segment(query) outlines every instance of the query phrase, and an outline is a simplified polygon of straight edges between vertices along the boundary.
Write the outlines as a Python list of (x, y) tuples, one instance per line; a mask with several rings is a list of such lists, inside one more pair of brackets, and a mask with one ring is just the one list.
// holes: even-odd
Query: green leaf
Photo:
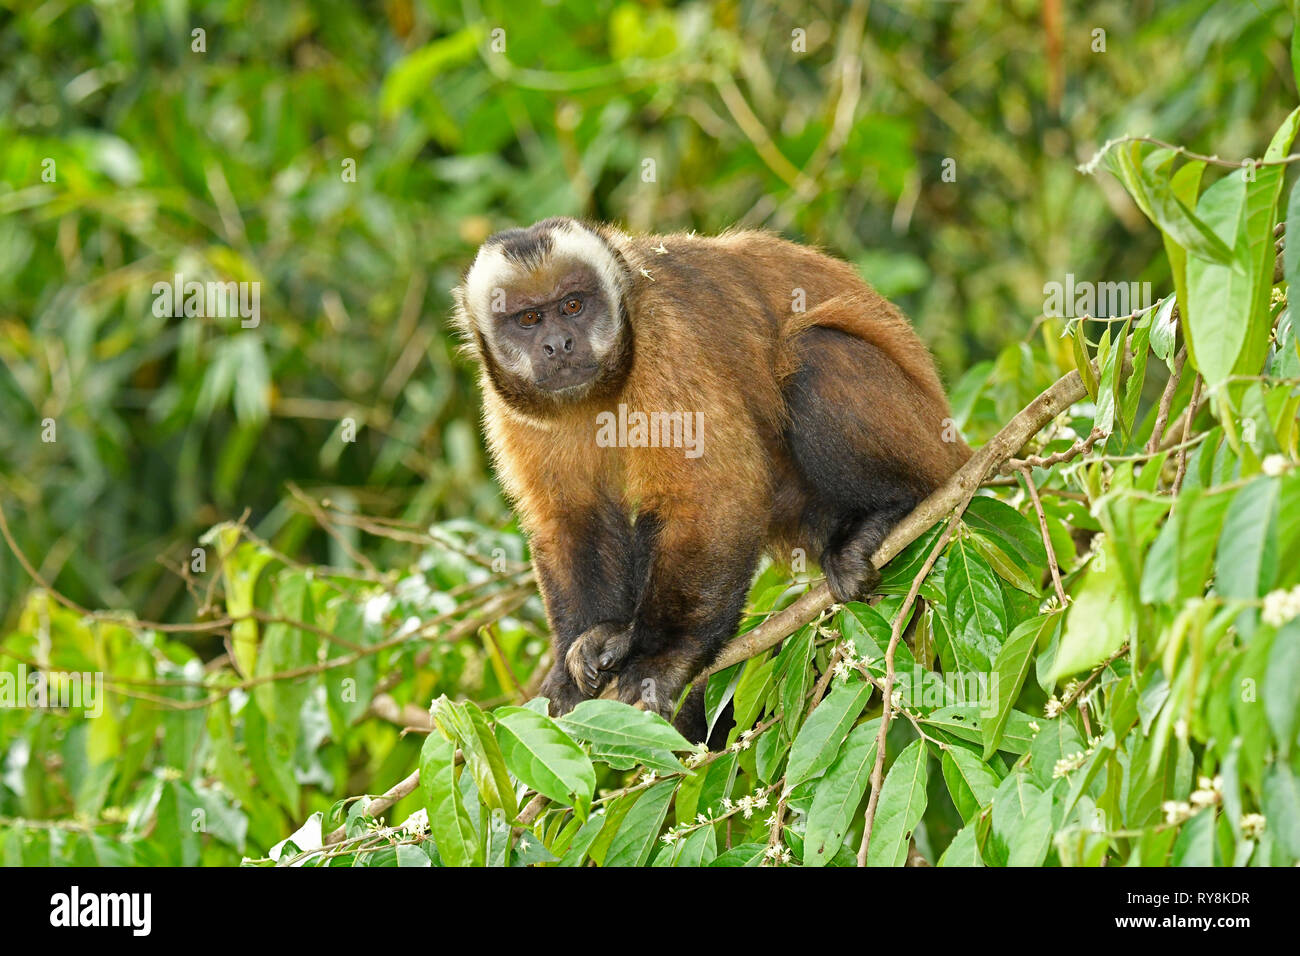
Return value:
[[(1284, 171), (1280, 165), (1259, 166), (1251, 183), (1242, 170), (1225, 176), (1207, 189), (1198, 203), (1198, 214), (1233, 251), (1233, 266), (1211, 263), (1193, 255), (1187, 262), (1188, 295), (1186, 328), (1191, 356), (1210, 387), (1217, 386), (1234, 372), (1257, 373), (1267, 348), (1270, 329), (1268, 303), (1273, 267), (1273, 224)], [(1265, 159), (1277, 159), (1290, 148), (1300, 117), (1300, 109), (1289, 114), (1265, 153)]]
[[(1180, 316), (1187, 316), (1187, 284), (1186, 273), (1187, 251), (1168, 234), (1162, 231), (1162, 241), (1165, 249), (1174, 283), (1175, 296), (1171, 298), (1170, 307), (1176, 302), (1180, 310)], [(1205, 165), (1205, 161), (1196, 160), (1186, 162), (1171, 176), (1170, 185), (1174, 195), (1187, 210), (1195, 208)], [(1177, 325), (1169, 320), (1170, 354), (1163, 357), (1172, 370), (1172, 338)], [(1171, 314), (1166, 319), (1173, 319)], [(1164, 335), (1163, 328), (1160, 334)]]
[[(868, 670), (877, 677), (883, 677), (886, 672), (885, 659), (892, 636), (892, 625), (876, 608), (859, 602), (851, 602), (845, 605), (835, 621), (844, 637), (852, 643), (858, 655), (868, 661)], [(895, 650), (895, 663), (896, 673), (908, 672), (916, 668), (916, 659), (905, 642), (900, 641)]]
[(422, 747), (420, 758), (420, 783), (431, 831), (442, 860), (449, 866), (482, 866), (484, 862), (483, 846), (473, 826), (457, 780), (454, 758), (456, 748), (453, 743), (436, 734), (428, 734)]
[(1174, 319), (1176, 296), (1167, 296), (1158, 307), (1152, 319), (1150, 327), (1150, 346), (1154, 354), (1172, 368), (1175, 351), (1177, 324)]
[(760, 866), (764, 858), (767, 848), (767, 844), (755, 843), (747, 843), (735, 847), (721, 854), (709, 865), (713, 867), (743, 867), (750, 868)]
[(945, 578), (947, 611), (952, 627), (951, 638), (961, 671), (989, 672), (1007, 633), (1005, 604), (996, 574), (969, 542), (959, 539), (949, 547)]
[(1072, 724), (1062, 717), (1038, 722), (1041, 728), (1031, 744), (1029, 768), (1034, 781), (1045, 790), (1051, 788), (1055, 779), (1055, 768), (1058, 761), (1084, 752), (1085, 744)]
[(1233, 498), (1232, 492), (1204, 493), (1195, 489), (1186, 489), (1179, 495), (1179, 505), (1162, 527), (1147, 555), (1140, 587), (1141, 601), (1146, 604), (1178, 604), (1189, 598), (1202, 593), (1212, 565), (1226, 511)]
[(1238, 253), (1234, 265), (1217, 264), (1195, 256), (1187, 260), (1188, 299), (1185, 325), (1191, 358), (1211, 387), (1219, 384), (1230, 374), (1246, 341), (1248, 327), (1253, 320), (1251, 308), (1257, 276), (1245, 267), (1247, 259), (1247, 185), (1238, 171), (1227, 175), (1210, 186), (1201, 197), (1198, 210), (1204, 218)]
[(1100, 384), (1092, 361), (1088, 356), (1087, 344), (1083, 321), (1078, 321), (1075, 325), (1072, 339), (1075, 364), (1089, 397), (1095, 402), (1099, 399)]
[(786, 786), (791, 789), (820, 774), (833, 763), (841, 745), (864, 708), (873, 690), (872, 685), (851, 677), (846, 683), (835, 686), (814, 710), (800, 730), (793, 743), (787, 767)]
[(1198, 813), (1182, 825), (1172, 851), (1171, 865), (1177, 867), (1209, 867), (1214, 865), (1213, 845), (1215, 814), (1211, 808)]
[[(1284, 245), (1284, 277), (1288, 287), (1288, 293), (1294, 288), (1300, 295), (1300, 242), (1287, 241)], [(1300, 229), (1300, 180), (1297, 180), (1289, 195), (1286, 220), (1289, 229), (1294, 228)], [(1300, 29), (1300, 20), (1297, 20), (1297, 28)], [(1297, 41), (1293, 37), (1293, 44)]]
[(1111, 541), (1108, 537), (1103, 545), (1105, 557), (1104, 569), (1099, 569), (1096, 559), (1086, 573), (1081, 589), (1069, 608), (1061, 643), (1050, 673), (1053, 681), (1070, 674), (1089, 669), (1102, 662), (1121, 647), (1128, 638), (1133, 620), (1133, 612), (1126, 595), (1118, 558), (1114, 555)]
[(587, 853), (600, 834), (608, 818), (605, 814), (593, 813), (583, 822), (577, 832), (573, 837), (560, 860), (558, 865), (562, 867), (571, 867), (580, 866), (586, 858)]
[(521, 781), (539, 793), (562, 804), (572, 803), (579, 816), (586, 817), (594, 791), (595, 772), (590, 760), (580, 747), (549, 717), (523, 707), (503, 707), (494, 711), (497, 739), (507, 767)]
[(1060, 625), (1063, 613), (1058, 610), (1023, 621), (1012, 633), (999, 652), (993, 668), (993, 716), (985, 718), (981, 728), (984, 760), (988, 760), (998, 748), (1008, 719), (1025, 681), (1036, 649), (1045, 643)]
[(1266, 712), (1281, 759), (1287, 759), (1294, 748), (1300, 728), (1300, 694), (1296, 693), (1300, 685), (1300, 618), (1294, 618), (1279, 629), (1272, 642), (1262, 692)]
[(835, 761), (814, 787), (812, 808), (809, 813), (805, 832), (804, 865), (816, 867), (824, 865), (832, 859), (842, 843), (844, 835), (850, 829), (867, 788), (875, 760), (880, 718), (859, 724), (851, 731)]
[[(1012, 771), (1001, 783), (992, 801), (992, 810), (988, 838), (982, 848), (984, 858), (990, 866), (1001, 866), (1008, 865), (1014, 845), (1021, 841), (1026, 822), (1033, 814), (1042, 812), (1034, 809), (1043, 793), (1026, 772)], [(1033, 833), (1041, 833), (1041, 827), (1036, 822)], [(1021, 857), (1030, 855), (1026, 849), (1021, 851)], [(1044, 844), (1043, 851), (1045, 857), (1047, 848)]]
[(485, 717), (474, 702), (454, 703), (442, 694), (432, 705), (431, 713), (436, 726), (460, 747), (467, 768), (473, 777), (480, 796), (488, 807), (500, 809), (511, 821), (517, 816), (518, 810), (513, 787), (500, 748)]
[(796, 733), (803, 716), (806, 697), (810, 686), (814, 631), (812, 627), (804, 627), (792, 638), (785, 641), (777, 658), (778, 666), (784, 667), (784, 675), (781, 681), (782, 723), (790, 734)]
[(395, 116), (419, 98), (433, 95), (436, 91), (430, 86), (438, 75), (448, 68), (465, 63), (475, 58), (482, 31), (480, 26), (473, 24), (404, 55), (392, 68), (384, 79), (379, 97), (381, 112), (386, 116)]
[(1290, 47), (1290, 53), (1293, 69), (1293, 79), (1297, 88), (1300, 89), (1300, 0), (1292, 0), (1290, 5), (1293, 24), (1293, 28)]
[(1182, 202), (1169, 182), (1164, 178), (1165, 170), (1174, 157), (1172, 151), (1162, 149), (1154, 151), (1144, 164), (1141, 160), (1142, 143), (1135, 142), (1117, 147), (1111, 153), (1120, 169), (1120, 177), (1139, 206), (1152, 222), (1184, 249), (1203, 260), (1230, 266), (1233, 261), (1232, 250), (1214, 231)]
[(1246, 229), (1248, 244), (1245, 254), (1256, 277), (1249, 314), (1253, 320), (1247, 325), (1247, 336), (1234, 372), (1241, 374), (1258, 374), (1270, 347), (1272, 325), (1270, 303), (1275, 261), (1273, 230), (1287, 166), (1276, 162), (1289, 154), (1300, 125), (1300, 107), (1286, 117), (1275, 133), (1262, 159), (1273, 164), (1257, 167), (1255, 183), (1249, 184)]
[(776, 660), (767, 656), (770, 651), (747, 661), (741, 672), (735, 688), (733, 713), (734, 724), (731, 733), (732, 739), (745, 729), (752, 727), (764, 705), (776, 673)]
[(1277, 843), (1289, 856), (1292, 861), (1300, 860), (1300, 777), (1288, 764), (1274, 763), (1264, 780), (1262, 806), (1269, 832)]
[(1252, 599), (1259, 597), (1275, 578), (1278, 546), (1277, 537), (1277, 519), (1280, 484), (1276, 479), (1260, 478), (1239, 489), (1229, 506), (1220, 538), (1216, 566), (1216, 589), (1226, 597)]
[(1007, 865), (1015, 867), (1037, 867), (1043, 864), (1051, 845), (1054, 792), (1049, 790), (1036, 795), (1029, 803), (1027, 810), (1018, 827), (1011, 835), (1009, 840), (1010, 848)]
[(1000, 783), (998, 776), (973, 753), (961, 746), (953, 746), (943, 752), (941, 758), (942, 771), (955, 807), (963, 821), (969, 821), (981, 809), (989, 804)]
[(936, 864), (940, 867), (973, 867), (985, 865), (980, 854), (975, 822), (962, 828), (953, 839)]
[(398, 867), (432, 867), (432, 862), (429, 856), (419, 847), (408, 844), (399, 844), (396, 848), (396, 859)]
[(633, 757), (650, 768), (665, 772), (679, 772), (685, 769), (673, 755), (673, 751), (692, 750), (692, 746), (674, 727), (658, 714), (637, 709), (620, 701), (596, 699), (581, 702), (570, 712), (557, 720), (558, 725), (573, 738), (591, 744), (593, 756), (613, 763), (621, 757), (625, 761)]
[(657, 839), (678, 781), (670, 780), (655, 784), (640, 795), (627, 814), (615, 835), (604, 858), (602, 865), (606, 867), (627, 866), (644, 866), (648, 859)]
[(868, 866), (902, 866), (907, 857), (910, 839), (926, 808), (927, 756), (925, 741), (919, 739), (914, 741), (898, 756), (885, 779), (879, 799), (867, 856)]
[(1007, 551), (1020, 559), (1025, 568), (1045, 568), (1047, 559), (1039, 527), (1016, 509), (996, 498), (981, 495), (972, 498), (962, 518), (963, 523), (987, 536), (1004, 544)]
[(653, 866), (690, 867), (700, 867), (710, 865), (717, 855), (717, 844), (714, 829), (712, 825), (701, 827), (693, 831), (684, 838), (669, 846), (664, 847), (655, 858)]

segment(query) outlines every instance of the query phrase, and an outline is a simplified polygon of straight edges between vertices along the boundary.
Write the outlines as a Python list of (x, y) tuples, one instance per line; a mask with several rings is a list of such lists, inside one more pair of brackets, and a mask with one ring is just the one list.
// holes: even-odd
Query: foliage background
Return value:
[[(1208, 154), (1257, 157), (1295, 103), (1290, 12), (1281, 1), (1062, 2), (650, 3), (567, 1), (534, 5), (391, 0), (384, 3), (7, 3), (0, 19), (0, 495), (16, 545), (46, 582), (84, 608), (132, 609), (144, 621), (191, 623), (232, 600), (233, 582), (177, 574), (210, 526), (248, 517), (206, 544), (245, 538), (234, 567), (266, 566), (247, 603), (272, 616), (285, 607), (358, 645), (385, 641), (405, 617), (465, 619), (460, 594), (502, 595), (527, 582), (520, 564), (506, 582), (461, 552), (525, 558), (478, 441), (476, 388), (447, 331), (448, 293), (478, 243), (495, 229), (563, 213), (660, 231), (760, 224), (838, 253), (903, 306), (939, 358), (967, 435), (979, 442), (1075, 362), (1059, 321), (1043, 320), (1043, 285), (1066, 275), (1173, 287), (1162, 239), (1113, 175), (1077, 171), (1109, 137), (1146, 132)], [(0, 625), (16, 658), (106, 669), (123, 679), (209, 681), (229, 698), (209, 708), (145, 707), (138, 690), (117, 701), (111, 725), (46, 714), (0, 713), (0, 818), (74, 821), (88, 830), (9, 826), (6, 853), (24, 859), (78, 852), (114, 859), (228, 862), (261, 854), (307, 815), (353, 793), (381, 791), (410, 770), (420, 744), (358, 703), (345, 707), (321, 681), (228, 688), (259, 673), (252, 647), (279, 647), (280, 666), (316, 660), (330, 642), (301, 629), (179, 632), (124, 627), (53, 605), (7, 548), (0, 549)], [(440, 693), (502, 703), (535, 663), (546, 635), (535, 600), (511, 609), (492, 640), (441, 641), (431, 659), (414, 641), (362, 659), (351, 677), (420, 709)], [(173, 275), (262, 282), (262, 325), (251, 331), (221, 320), (154, 317), (150, 288)], [(158, 839), (159, 817), (200, 808), (229, 825), (224, 835)], [(1133, 397), (1147, 430), (1166, 375), (1157, 367)], [(400, 579), (407, 590), (364, 620), (345, 609)], [(963, 821), (948, 816), (927, 837), (934, 860)], [(1058, 516), (1058, 537), (1098, 524), (1078, 508)], [(507, 55), (489, 52), (490, 30), (506, 29)], [(304, 502), (327, 499), (331, 533)], [(339, 439), (344, 417), (361, 423), (355, 444)], [(162, 697), (199, 699), (198, 687), (174, 685)], [(57, 420), (58, 442), (40, 441), (43, 419)], [(793, 29), (806, 30), (807, 52), (791, 52)], [(956, 159), (957, 182), (939, 178), (944, 159)], [(41, 181), (44, 159), (56, 161), (57, 182)], [(340, 177), (344, 160), (356, 160), (356, 183)], [(642, 181), (643, 160), (655, 160), (656, 182)], [(205, 30), (206, 51), (192, 50), (193, 29)], [(437, 521), (442, 546), (422, 534)], [(1187, 405), (1189, 374), (1174, 404)]]

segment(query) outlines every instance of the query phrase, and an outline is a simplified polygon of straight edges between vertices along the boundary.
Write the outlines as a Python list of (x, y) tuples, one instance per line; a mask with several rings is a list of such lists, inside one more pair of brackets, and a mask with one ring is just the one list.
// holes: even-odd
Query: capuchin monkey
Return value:
[[(762, 552), (787, 565), (795, 554), (816, 555), (836, 602), (864, 599), (880, 582), (870, 557), (899, 520), (962, 465), (971, 453), (959, 437), (931, 357), (902, 315), (843, 262), (761, 231), (632, 236), (609, 226), (556, 218), (489, 237), (455, 293), (455, 322), (481, 369), (485, 431), (498, 474), (530, 541), (533, 560), (552, 633), (555, 661), (540, 689), (557, 715), (592, 697), (614, 697), (672, 718), (684, 687), (711, 664), (736, 629)], [(677, 727), (697, 741), (704, 737), (702, 694), (693, 692), (677, 717)]]

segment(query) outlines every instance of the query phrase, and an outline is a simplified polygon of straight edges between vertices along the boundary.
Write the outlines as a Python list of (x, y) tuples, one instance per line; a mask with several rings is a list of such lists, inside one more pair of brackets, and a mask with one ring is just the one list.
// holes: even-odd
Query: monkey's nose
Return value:
[(567, 335), (555, 334), (544, 339), (541, 346), (548, 357), (554, 357), (559, 353), (571, 353), (573, 350), (573, 338)]

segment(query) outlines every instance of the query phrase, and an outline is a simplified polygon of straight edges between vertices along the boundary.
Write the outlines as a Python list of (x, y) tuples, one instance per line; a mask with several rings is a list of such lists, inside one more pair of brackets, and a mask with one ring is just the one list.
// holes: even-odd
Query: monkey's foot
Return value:
[(869, 557), (852, 547), (834, 550), (828, 549), (822, 556), (820, 563), (835, 601), (841, 604), (853, 601), (863, 601), (874, 593), (881, 580), (881, 573), (872, 563)]
[(557, 661), (539, 687), (538, 695), (549, 700), (550, 716), (560, 716), (572, 710), (579, 703), (589, 697), (575, 683), (565, 667)]
[(602, 688), (627, 657), (632, 645), (631, 627), (611, 622), (604, 622), (587, 630), (576, 639), (566, 652), (565, 665), (574, 682), (589, 697), (598, 697)]
[(652, 711), (671, 721), (680, 694), (691, 675), (686, 661), (672, 658), (647, 658), (634, 656), (624, 666), (610, 686), (601, 696), (620, 700), (640, 709)]

